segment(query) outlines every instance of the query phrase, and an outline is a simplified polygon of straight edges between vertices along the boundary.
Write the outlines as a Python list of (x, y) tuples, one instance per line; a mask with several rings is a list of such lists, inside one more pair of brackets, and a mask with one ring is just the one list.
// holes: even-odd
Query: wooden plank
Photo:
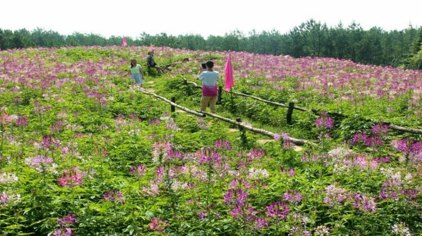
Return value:
[(148, 92), (144, 90), (140, 90), (142, 93), (155, 97), (172, 105), (173, 106), (186, 112), (200, 117), (202, 117), (206, 116), (202, 113), (188, 109), (188, 108), (181, 106), (171, 101), (164, 97), (158, 95), (152, 92)]
[(404, 127), (392, 124), (389, 124), (389, 127), (394, 130), (406, 132), (417, 134), (422, 134), (422, 130), (421, 129), (411, 128)]
[[(255, 133), (261, 134), (267, 136), (274, 139), (275, 133), (263, 129), (255, 128), (251, 126), (246, 125), (241, 122), (238, 122), (225, 117), (220, 116), (216, 114), (207, 112), (202, 112), (208, 116), (222, 120), (228, 123), (236, 125), (244, 128)], [(313, 146), (317, 146), (317, 144), (308, 140), (301, 139), (295, 138), (289, 136), (289, 137), (286, 138), (293, 143), (297, 145), (305, 145), (305, 144)]]

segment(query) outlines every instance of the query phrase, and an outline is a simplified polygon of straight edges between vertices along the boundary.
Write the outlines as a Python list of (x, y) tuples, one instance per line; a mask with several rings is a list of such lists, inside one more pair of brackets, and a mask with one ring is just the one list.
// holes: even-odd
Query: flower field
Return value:
[[(151, 47), (72, 47), (52, 49), (42, 48), (0, 51), (0, 235), (422, 235), (422, 135), (390, 129), (390, 123), (422, 130), (422, 71), (364, 65), (344, 60), (325, 58), (298, 58), (232, 52), (235, 80), (233, 89), (279, 102), (295, 102), (298, 106), (326, 111), (317, 115), (295, 111), (293, 124), (285, 123), (286, 110), (225, 93), (217, 109), (219, 115), (232, 118), (241, 117), (245, 123), (277, 133), (271, 140), (214, 119), (194, 117), (184, 112), (171, 113), (169, 105), (146, 95), (132, 83), (129, 72), (129, 62), (133, 57), (143, 64), (148, 51), (154, 49), (158, 65), (174, 64), (168, 73), (145, 77), (145, 89), (169, 98), (175, 97), (177, 103), (199, 111), (200, 92), (183, 83), (183, 78), (195, 82), (201, 62), (211, 59), (215, 61), (217, 71), (223, 71), (226, 53)], [(295, 146), (287, 139), (287, 135), (313, 141), (317, 146)]]

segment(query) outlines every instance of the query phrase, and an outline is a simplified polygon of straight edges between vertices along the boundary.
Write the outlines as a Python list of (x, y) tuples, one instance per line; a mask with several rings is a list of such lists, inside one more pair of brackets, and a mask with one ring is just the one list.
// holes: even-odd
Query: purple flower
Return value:
[(237, 206), (244, 206), (247, 198), (248, 197), (248, 193), (244, 191), (241, 189), (240, 188), (237, 192), (237, 197), (236, 202)]
[(294, 177), (296, 175), (295, 171), (296, 170), (292, 168), (288, 170), (288, 176), (290, 177)]
[(370, 136), (364, 133), (359, 132), (355, 134), (354, 134), (352, 138), (351, 143), (353, 145), (357, 145), (355, 144), (361, 143), (368, 147), (371, 147), (382, 146), (384, 143), (381, 137), (379, 136)]
[(232, 191), (231, 189), (227, 191), (224, 195), (224, 202), (229, 205), (230, 204), (232, 203), (233, 195), (233, 189)]
[(170, 159), (179, 159), (179, 160), (183, 158), (183, 156), (181, 152), (173, 149), (172, 147), (171, 149), (167, 150), (167, 158)]
[(115, 202), (124, 203), (124, 197), (122, 192), (116, 190), (112, 190), (103, 194), (103, 199), (107, 201), (111, 201)]
[(294, 194), (289, 192), (285, 192), (283, 195), (285, 201), (287, 201), (293, 203), (297, 203), (301, 202), (302, 198), (302, 195), (299, 193)]
[(63, 228), (65, 229), (60, 228), (60, 229), (55, 230), (52, 235), (53, 236), (70, 236), (72, 235), (72, 231), (71, 228)]
[(199, 163), (204, 164), (212, 164), (219, 165), (221, 162), (222, 158), (218, 153), (217, 151), (208, 149), (204, 149), (200, 154), (199, 161)]
[(389, 125), (387, 124), (375, 124), (372, 128), (371, 130), (372, 134), (377, 135), (386, 135), (388, 133), (389, 129)]
[(27, 126), (28, 122), (28, 118), (25, 116), (19, 116), (16, 121), (16, 125), (19, 126), (23, 126), (21, 127)]
[(391, 142), (394, 148), (401, 152), (406, 153), (408, 153), (410, 150), (410, 145), (411, 145), (409, 140), (405, 139), (400, 139), (402, 140), (394, 140)]
[(265, 228), (269, 226), (268, 221), (264, 218), (257, 218), (255, 222), (255, 226), (258, 230), (259, 229)]
[(164, 174), (164, 166), (158, 166), (156, 169), (156, 173), (157, 177), (162, 177)]
[(231, 146), (230, 142), (225, 140), (219, 139), (220, 140), (216, 140), (214, 144), (214, 148), (215, 147), (219, 149), (231, 150)]
[(268, 217), (281, 219), (285, 219), (287, 216), (289, 212), (289, 208), (287, 207), (286, 203), (282, 202), (273, 202), (273, 203), (266, 207), (266, 214)]
[(58, 220), (58, 223), (62, 226), (76, 223), (76, 215), (72, 213), (69, 214)]
[(422, 153), (422, 141), (419, 141), (415, 142), (411, 145), (410, 150), (411, 153), (417, 154)]
[(286, 192), (283, 194), (284, 200), (289, 201), (291, 201), (293, 198), (292, 194), (288, 193), (290, 192)]
[(365, 212), (374, 212), (376, 209), (376, 204), (373, 198), (365, 196), (359, 193), (356, 193), (354, 197), (354, 202), (353, 206), (358, 209)]
[(197, 214), (199, 219), (202, 220), (206, 218), (207, 214), (205, 211), (199, 211), (201, 212), (197, 212), (199, 213)]
[(315, 124), (317, 128), (321, 128), (330, 129), (334, 127), (334, 119), (333, 119), (326, 114), (321, 114), (321, 116), (315, 120)]
[(43, 166), (46, 165), (53, 163), (53, 159), (45, 156), (44, 156), (39, 155), (32, 158), (26, 158), (25, 161), (26, 164), (34, 168), (38, 168)]
[(241, 214), (242, 213), (242, 209), (239, 207), (235, 207), (235, 208), (231, 210), (230, 214), (233, 218), (237, 219)]
[(263, 149), (259, 148), (254, 148), (247, 154), (248, 158), (252, 159), (256, 159), (260, 158), (265, 155), (265, 151)]
[(286, 149), (290, 149), (293, 145), (293, 144), (290, 138), (287, 133), (283, 133), (281, 136), (283, 140), (283, 148)]
[(336, 187), (334, 184), (333, 184), (326, 187), (326, 195), (324, 199), (324, 203), (329, 204), (327, 205), (332, 206), (336, 205), (345, 201), (349, 198), (349, 195), (346, 189)]
[(51, 147), (58, 146), (60, 143), (60, 141), (55, 139), (50, 135), (47, 135), (43, 136), (42, 144), (41, 144), (43, 148), (47, 149)]

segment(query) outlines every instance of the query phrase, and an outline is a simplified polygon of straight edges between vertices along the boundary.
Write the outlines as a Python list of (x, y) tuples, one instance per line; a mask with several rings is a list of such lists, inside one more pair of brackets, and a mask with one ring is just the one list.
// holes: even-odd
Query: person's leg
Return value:
[(202, 96), (201, 103), (201, 111), (206, 111), (206, 107), (207, 108), (209, 103), (210, 97), (206, 96)]
[(135, 84), (139, 84), (140, 82), (140, 75), (138, 74), (133, 74), (132, 77), (135, 83)]
[(216, 113), (216, 106), (217, 96), (214, 96), (210, 97), (210, 102), (209, 100), (210, 106), (211, 113)]

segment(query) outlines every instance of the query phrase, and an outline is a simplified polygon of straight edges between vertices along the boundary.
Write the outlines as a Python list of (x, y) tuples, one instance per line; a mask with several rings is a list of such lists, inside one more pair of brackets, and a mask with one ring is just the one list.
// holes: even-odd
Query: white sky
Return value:
[(121, 36), (139, 37), (142, 32), (153, 34), (164, 32), (171, 35), (188, 34), (199, 34), (205, 37), (209, 35), (223, 35), (237, 29), (247, 35), (253, 28), (258, 32), (275, 29), (282, 33), (286, 33), (294, 27), (311, 19), (325, 23), (329, 26), (334, 26), (341, 22), (346, 26), (354, 22), (359, 23), (365, 30), (377, 25), (385, 30), (404, 29), (411, 25), (415, 27), (422, 26), (422, 0), (321, 0), (212, 0), (208, 1), (188, 0), (47, 0), (1, 0), (0, 5), (0, 28), (14, 30), (25, 28), (31, 31), (38, 27), (47, 30), (51, 30), (67, 35), (77, 32), (84, 33), (93, 33), (108, 37), (112, 35)]

